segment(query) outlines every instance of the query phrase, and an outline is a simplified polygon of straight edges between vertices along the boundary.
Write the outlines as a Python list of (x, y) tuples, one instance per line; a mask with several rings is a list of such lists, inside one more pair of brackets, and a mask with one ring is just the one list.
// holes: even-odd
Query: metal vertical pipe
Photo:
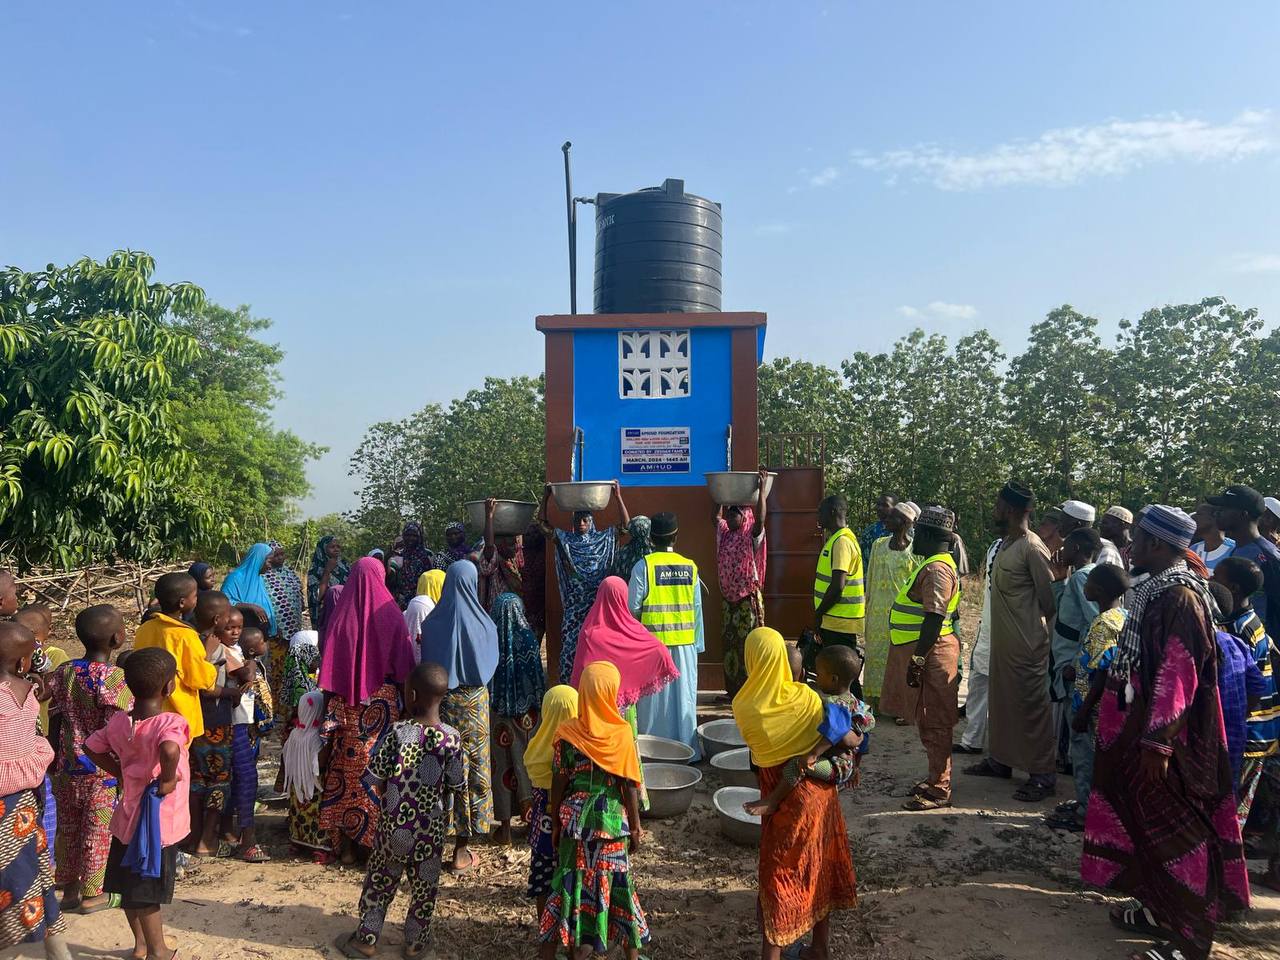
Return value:
[(576, 208), (573, 200), (572, 193), (570, 166), (570, 157), (571, 141), (566, 141), (562, 146), (564, 161), (566, 208), (569, 251), (570, 295), (571, 314), (577, 314), (576, 303)]

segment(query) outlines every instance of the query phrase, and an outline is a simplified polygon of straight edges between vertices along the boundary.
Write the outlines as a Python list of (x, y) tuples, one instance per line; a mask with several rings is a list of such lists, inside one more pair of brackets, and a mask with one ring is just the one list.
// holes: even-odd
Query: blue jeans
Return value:
[[(1073, 768), (1073, 777), (1078, 805), (1078, 816), (1083, 817), (1086, 811), (1093, 780), (1096, 735), (1092, 723), (1089, 732), (1082, 734), (1072, 730), (1070, 735), (1069, 752)], [(1074, 706), (1070, 712), (1073, 721), (1075, 712)]]

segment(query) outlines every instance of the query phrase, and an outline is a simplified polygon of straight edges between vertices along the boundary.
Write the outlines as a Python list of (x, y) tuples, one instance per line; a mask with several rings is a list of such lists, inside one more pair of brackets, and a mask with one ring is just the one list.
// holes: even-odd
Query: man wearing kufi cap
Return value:
[(1229, 556), (1249, 558), (1262, 569), (1264, 581), (1262, 590), (1252, 598), (1255, 610), (1271, 636), (1280, 636), (1280, 547), (1260, 534), (1259, 520), (1266, 511), (1265, 498), (1250, 486), (1233, 483), (1220, 494), (1208, 497), (1207, 502), (1215, 508), (1218, 525), (1222, 533), (1236, 542)]
[(1036, 803), (1054, 794), (1057, 770), (1056, 747), (1048, 683), (1050, 648), (1049, 625), (1056, 611), (1047, 547), (1029, 527), (1035, 497), (1030, 489), (1011, 481), (998, 493), (993, 524), (1005, 535), (991, 572), (991, 645), (989, 698), (989, 756), (966, 770), (966, 774), (1009, 779), (1014, 769), (1026, 771), (1030, 779), (1014, 793), (1016, 799)]
[(1216, 608), (1204, 581), (1188, 570), (1185, 556), (1195, 530), (1195, 520), (1178, 508), (1152, 504), (1141, 514), (1132, 544), (1132, 562), (1150, 575), (1134, 592), (1099, 707), (1093, 790), (1087, 807), (1081, 877), (1088, 884), (1109, 888), (1139, 900), (1138, 905), (1112, 908), (1112, 922), (1146, 940), (1166, 940), (1142, 955), (1157, 960), (1207, 960), (1219, 920), (1249, 907), (1249, 892), (1218, 690), (1214, 616)]
[(920, 561), (892, 604), (889, 620), (891, 645), (881, 703), (884, 711), (916, 726), (928, 761), (928, 775), (915, 788), (904, 809), (921, 811), (951, 806), (951, 762), (953, 729), (958, 721), (959, 642), (954, 630), (960, 595), (960, 577), (951, 551), (955, 540), (955, 514), (943, 506), (925, 506), (916, 519), (912, 550)]
[(655, 550), (635, 563), (630, 576), (628, 593), (631, 612), (668, 648), (681, 676), (658, 692), (642, 698), (637, 706), (638, 732), (680, 741), (690, 747), (695, 760), (702, 756), (696, 730), (698, 656), (705, 648), (701, 584), (696, 563), (675, 551), (679, 527), (677, 514), (663, 511), (651, 517), (651, 537)]
[(1133, 514), (1123, 506), (1113, 505), (1105, 511), (1098, 526), (1102, 539), (1102, 547), (1099, 557), (1098, 563), (1110, 563), (1128, 569), (1127, 552), (1130, 541), (1130, 531), (1133, 521)]

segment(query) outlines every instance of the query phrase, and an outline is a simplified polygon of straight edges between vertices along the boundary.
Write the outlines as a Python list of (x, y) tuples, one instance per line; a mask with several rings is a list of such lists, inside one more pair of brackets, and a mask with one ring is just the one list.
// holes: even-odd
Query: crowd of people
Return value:
[[(403, 882), (408, 896), (404, 956), (427, 951), (440, 871), (474, 871), (479, 839), (510, 843), (516, 821), (528, 825), (528, 889), (543, 957), (565, 948), (578, 960), (620, 947), (633, 958), (651, 939), (630, 859), (643, 842), (647, 796), (636, 743), (639, 733), (680, 741), (697, 755), (698, 658), (706, 646), (698, 565), (677, 550), (681, 524), (673, 512), (632, 518), (615, 484), (616, 525), (599, 530), (585, 511), (558, 530), (548, 520), (547, 500), (522, 537), (494, 533), (495, 501), (474, 543), (461, 523), (448, 526), (436, 551), (412, 522), (389, 547), (348, 563), (336, 538), (322, 537), (302, 578), (276, 542), (254, 544), (219, 584), (207, 562), (156, 580), (153, 606), (130, 641), (121, 613), (106, 604), (81, 610), (74, 625), (85, 655), (73, 659), (50, 642), (53, 614), (38, 603), (19, 608), (13, 575), (0, 570), (0, 795), (0, 947), (43, 939), (48, 956), (66, 958), (64, 914), (123, 908), (139, 960), (170, 960), (160, 913), (192, 858), (269, 859), (254, 830), (260, 801), (285, 803), (291, 845), (318, 862), (365, 866), (356, 924), (334, 944), (345, 957), (374, 956), (389, 906)], [(1253, 882), (1280, 889), (1280, 652), (1271, 640), (1280, 624), (1280, 503), (1236, 484), (1190, 512), (1164, 505), (1104, 511), (1074, 499), (1039, 513), (1032, 491), (1011, 481), (995, 497), (996, 539), (981, 562), (982, 608), (968, 662), (967, 722), (960, 740), (960, 595), (969, 560), (951, 509), (884, 496), (861, 538), (849, 528), (844, 498), (830, 495), (817, 507), (823, 542), (814, 564), (813, 625), (793, 644), (766, 623), (766, 501), (715, 510), (725, 687), (760, 784), (759, 914), (762, 958), (827, 956), (831, 913), (856, 905), (856, 880), (838, 791), (855, 784), (877, 717), (917, 728), (925, 767), (904, 808), (927, 812), (953, 804), (953, 757), (979, 755), (961, 774), (1006, 780), (1025, 772), (1012, 797), (1033, 804), (1055, 796), (1058, 775), (1071, 774), (1075, 796), (1046, 815), (1053, 828), (1083, 832), (1082, 879), (1135, 898), (1110, 918), (1126, 932), (1155, 941), (1144, 960), (1204, 960), (1218, 923), (1249, 906), (1246, 844), (1271, 859)], [(563, 614), (558, 662), (543, 657), (547, 553), (553, 558)], [(283, 742), (275, 782), (258, 784), (262, 739), (274, 729)]]

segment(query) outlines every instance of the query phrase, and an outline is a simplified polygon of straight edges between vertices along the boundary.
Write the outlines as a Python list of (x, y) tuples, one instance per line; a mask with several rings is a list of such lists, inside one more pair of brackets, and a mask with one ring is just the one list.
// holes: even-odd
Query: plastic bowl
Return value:
[(753, 788), (758, 786), (757, 773), (750, 767), (750, 750), (746, 747), (724, 751), (712, 757), (710, 763), (724, 785)]
[(685, 765), (662, 763), (644, 763), (642, 766), (645, 786), (650, 806), (645, 815), (654, 818), (663, 818), (680, 816), (687, 812), (693, 800), (696, 786), (703, 780), (702, 772), (695, 767)]
[(733, 719), (724, 719), (703, 723), (697, 727), (697, 733), (702, 749), (703, 758), (710, 760), (720, 753), (747, 746)]
[[(497, 500), (494, 518), (494, 536), (517, 536), (526, 532), (537, 511), (538, 506), (535, 502), (507, 500)], [(481, 532), (485, 529), (485, 500), (465, 502), (469, 525), (474, 531)]]
[(600, 512), (608, 506), (612, 497), (612, 481), (581, 481), (555, 483), (551, 484), (552, 494), (557, 504), (562, 510), (570, 512), (583, 511)]
[(733, 786), (726, 786), (713, 793), (712, 801), (718, 817), (721, 831), (727, 838), (736, 843), (757, 847), (761, 841), (762, 823), (760, 818), (747, 814), (743, 808), (744, 804), (761, 799), (758, 789)]
[(642, 761), (654, 761), (666, 764), (687, 764), (693, 759), (694, 750), (684, 743), (666, 738), (650, 735), (638, 735), (637, 740), (638, 751)]
[[(747, 471), (706, 472), (705, 476), (710, 495), (715, 503), (722, 505), (754, 506), (757, 501), (759, 478), (757, 472)], [(768, 499), (776, 473), (768, 473), (765, 484), (765, 498)]]

